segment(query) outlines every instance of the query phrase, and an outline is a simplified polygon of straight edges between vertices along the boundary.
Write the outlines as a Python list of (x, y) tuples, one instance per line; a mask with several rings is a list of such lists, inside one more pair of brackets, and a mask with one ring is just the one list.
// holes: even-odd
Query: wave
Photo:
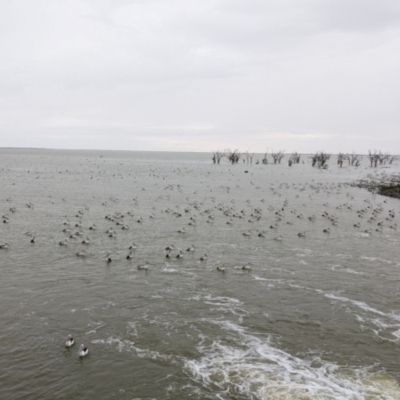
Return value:
[(232, 344), (231, 334), (230, 341), (215, 340), (207, 346), (204, 340), (199, 341), (198, 349), (202, 355), (198, 360), (185, 360), (184, 369), (190, 377), (207, 389), (213, 391), (216, 397), (221, 399), (240, 398), (278, 400), (284, 399), (321, 400), (361, 400), (378, 398), (388, 400), (400, 399), (400, 388), (393, 376), (380, 373), (373, 373), (367, 368), (350, 368), (323, 361), (317, 356), (310, 360), (303, 360), (273, 346), (270, 339), (261, 338), (248, 333), (245, 328), (231, 322), (217, 320), (213, 322), (230, 333), (235, 333), (238, 343)]

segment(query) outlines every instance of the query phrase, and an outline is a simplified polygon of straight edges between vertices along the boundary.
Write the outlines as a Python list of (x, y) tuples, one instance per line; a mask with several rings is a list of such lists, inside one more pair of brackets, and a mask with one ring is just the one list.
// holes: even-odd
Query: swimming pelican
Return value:
[(137, 266), (138, 271), (139, 270), (143, 270), (147, 271), (149, 268), (148, 263), (144, 264), (141, 264)]
[(128, 255), (126, 257), (127, 260), (131, 260), (132, 258), (132, 251), (130, 251)]
[(224, 272), (225, 272), (226, 268), (225, 265), (219, 265), (219, 267), (218, 265), (216, 269), (219, 271)]
[(251, 270), (251, 265), (249, 264), (244, 264), (246, 265), (242, 266), (242, 270), (247, 270), (247, 271)]
[(111, 255), (109, 252), (106, 257), (106, 261), (107, 263), (111, 263), (112, 262)]
[(202, 257), (201, 256), (199, 260), (202, 261), (208, 260), (206, 259), (208, 258), (207, 254), (204, 254)]
[(9, 244), (7, 243), (2, 243), (4, 244), (0, 244), (0, 249), (8, 249), (9, 248)]
[(64, 341), (65, 348), (66, 347), (68, 348), (74, 345), (75, 343), (74, 339), (70, 333)]
[(88, 355), (89, 351), (89, 349), (88, 348), (83, 345), (85, 344), (81, 344), (81, 345), (78, 352), (79, 357), (83, 357)]

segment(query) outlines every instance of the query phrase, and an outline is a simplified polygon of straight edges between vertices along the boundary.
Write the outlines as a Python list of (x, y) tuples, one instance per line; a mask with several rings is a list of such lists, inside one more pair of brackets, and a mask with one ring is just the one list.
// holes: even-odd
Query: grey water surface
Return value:
[[(400, 399), (400, 367), (399, 362), (400, 320), (399, 200), (382, 197), (348, 185), (355, 180), (377, 172), (365, 165), (359, 168), (338, 168), (332, 158), (328, 171), (311, 167), (309, 159), (303, 155), (304, 164), (288, 166), (284, 159), (282, 165), (212, 165), (210, 154), (0, 149), (0, 244), (7, 244), (0, 251), (0, 399), (370, 399)], [(81, 358), (76, 354), (81, 343), (89, 348), (89, 356)], [(71, 333), (76, 344), (67, 350), (62, 342)], [(137, 269), (145, 263), (149, 269)], [(216, 270), (224, 264), (225, 272)], [(132, 243), (131, 259), (127, 259)]]

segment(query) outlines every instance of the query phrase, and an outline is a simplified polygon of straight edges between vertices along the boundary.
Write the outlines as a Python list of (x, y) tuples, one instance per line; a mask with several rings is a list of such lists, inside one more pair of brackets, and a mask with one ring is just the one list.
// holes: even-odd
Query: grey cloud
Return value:
[(10, 131), (17, 137), (31, 133), (30, 143), (36, 135), (42, 146), (47, 137), (53, 148), (59, 136), (60, 146), (88, 146), (97, 131), (100, 139), (92, 142), (94, 147), (110, 145), (109, 137), (124, 148), (151, 143), (151, 150), (158, 144), (170, 147), (177, 143), (184, 149), (186, 144), (192, 149), (197, 141), (201, 149), (233, 140), (237, 145), (251, 143), (257, 148), (269, 140), (277, 144), (279, 136), (310, 145), (311, 139), (336, 146), (335, 135), (350, 143), (361, 137), (363, 145), (379, 131), (400, 150), (400, 144), (394, 133), (400, 129), (398, 83), (400, 41), (399, 6), (393, 1), (374, 2), (326, 1), (205, 0), (87, 1), (9, 2), (0, 18), (0, 50), (3, 56), (0, 66), (0, 96), (1, 116), (0, 145), (11, 140)]

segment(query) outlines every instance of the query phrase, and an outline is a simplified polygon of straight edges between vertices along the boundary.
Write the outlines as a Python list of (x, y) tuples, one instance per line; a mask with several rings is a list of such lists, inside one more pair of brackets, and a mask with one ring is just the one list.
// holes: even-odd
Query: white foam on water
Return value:
[(312, 360), (305, 360), (292, 356), (288, 353), (273, 346), (268, 338), (262, 338), (249, 334), (244, 328), (231, 322), (214, 320), (210, 321), (237, 337), (237, 344), (232, 344), (231, 335), (228, 344), (221, 340), (215, 340), (208, 346), (203, 339), (199, 344), (198, 349), (202, 355), (199, 359), (185, 360), (184, 369), (191, 378), (215, 393), (215, 399), (220, 395), (222, 399), (241, 397), (252, 399), (285, 400), (295, 399), (300, 400), (396, 400), (400, 399), (400, 387), (392, 376), (384, 374), (370, 372), (370, 368), (354, 368), (344, 367), (323, 361), (317, 357)]
[(271, 279), (264, 278), (254, 275), (253, 276), (254, 280), (264, 281), (268, 281)]
[(134, 335), (132, 336), (138, 337), (138, 333), (137, 329), (136, 324), (135, 322), (128, 322), (127, 325), (127, 333), (130, 335)]
[(370, 233), (366, 232), (358, 232), (354, 234), (355, 237), (362, 238), (368, 238), (370, 237)]
[(115, 347), (118, 352), (123, 353), (123, 352), (134, 353), (137, 357), (155, 360), (164, 361), (175, 362), (174, 357), (170, 355), (166, 355), (159, 352), (148, 349), (145, 349), (135, 346), (135, 342), (117, 337), (112, 336), (105, 339), (95, 339), (90, 342), (98, 345), (106, 345)]
[[(373, 325), (373, 327), (369, 326), (377, 336), (384, 340), (393, 341), (397, 342), (400, 339), (396, 333), (400, 328), (400, 315), (392, 311), (388, 312), (383, 312), (370, 306), (364, 302), (350, 299), (349, 298), (332, 293), (324, 293), (324, 296), (330, 299), (346, 303), (354, 306), (366, 313), (362, 317), (358, 314), (354, 313), (355, 318), (365, 327), (365, 323), (367, 322)], [(392, 339), (386, 335), (393, 335)]]
[(102, 310), (106, 310), (110, 308), (110, 307), (114, 307), (117, 305), (114, 302), (110, 301), (108, 301), (106, 305), (104, 306), (106, 307), (102, 307)]
[(95, 339), (91, 341), (91, 343), (96, 344), (105, 344), (109, 345), (116, 346), (117, 351), (121, 352), (126, 351), (131, 351), (136, 349), (135, 345), (134, 347), (134, 342), (116, 337), (110, 337), (106, 339)]
[(353, 300), (345, 297), (336, 295), (332, 293), (324, 293), (325, 297), (331, 299), (350, 303), (357, 306), (365, 311), (372, 312), (383, 316), (387, 315), (387, 314), (372, 307), (371, 307), (367, 304), (365, 302)]
[(361, 260), (366, 260), (372, 262), (380, 262), (388, 264), (393, 264), (393, 261), (389, 260), (381, 259), (382, 258), (370, 257), (363, 256), (359, 258), (363, 259)]
[(359, 272), (349, 268), (345, 268), (345, 272), (350, 273), (348, 274), (361, 275), (368, 275), (362, 272)]
[(172, 273), (177, 273), (181, 271), (175, 268), (169, 267), (163, 267), (162, 270), (163, 272)]

